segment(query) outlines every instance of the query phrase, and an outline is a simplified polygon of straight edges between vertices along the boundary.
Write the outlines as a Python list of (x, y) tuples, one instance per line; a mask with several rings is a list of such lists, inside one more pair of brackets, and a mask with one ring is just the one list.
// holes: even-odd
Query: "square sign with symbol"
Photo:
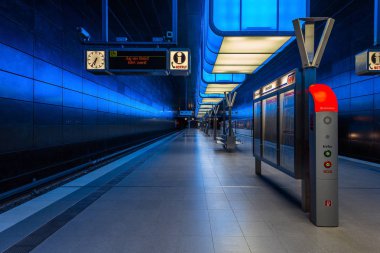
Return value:
[(190, 52), (188, 49), (182, 50), (184, 49), (171, 49), (170, 52), (170, 71), (172, 75), (188, 75), (190, 71), (190, 67), (191, 61), (190, 56), (191, 58)]
[(369, 61), (369, 70), (380, 70), (380, 52), (375, 52), (371, 51), (370, 50), (368, 59)]
[(360, 53), (355, 56), (355, 70), (356, 74), (361, 76), (364, 75), (376, 75), (380, 74), (380, 50), (378, 49), (369, 49)]

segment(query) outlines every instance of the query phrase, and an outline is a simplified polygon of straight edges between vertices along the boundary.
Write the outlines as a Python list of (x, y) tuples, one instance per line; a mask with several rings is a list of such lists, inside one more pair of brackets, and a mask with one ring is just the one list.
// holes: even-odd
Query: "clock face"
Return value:
[(95, 70), (99, 69), (101, 70), (105, 69), (105, 51), (87, 51), (87, 69), (91, 70)]

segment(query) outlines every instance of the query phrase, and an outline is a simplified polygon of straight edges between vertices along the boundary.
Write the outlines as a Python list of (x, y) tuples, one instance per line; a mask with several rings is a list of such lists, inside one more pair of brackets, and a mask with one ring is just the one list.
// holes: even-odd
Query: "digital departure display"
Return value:
[(158, 50), (141, 50), (137, 51), (127, 50), (109, 50), (109, 62), (108, 69), (111, 71), (115, 70), (126, 71), (167, 71), (167, 50), (156, 51)]

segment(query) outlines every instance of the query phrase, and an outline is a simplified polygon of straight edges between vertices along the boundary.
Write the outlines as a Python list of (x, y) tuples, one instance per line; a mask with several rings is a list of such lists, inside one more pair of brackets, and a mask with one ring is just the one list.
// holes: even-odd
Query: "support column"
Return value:
[(376, 47), (380, 45), (380, 20), (379, 16), (380, 10), (379, 0), (374, 0), (374, 46)]
[(310, 170), (309, 151), (310, 153), (309, 146), (309, 132), (310, 120), (309, 115), (311, 115), (309, 111), (310, 106), (309, 105), (309, 96), (308, 91), (310, 85), (316, 83), (316, 68), (305, 68), (303, 72), (303, 76), (304, 90), (305, 90), (303, 99), (304, 99), (303, 115), (304, 119), (303, 138), (303, 143), (304, 153), (302, 161), (303, 170), (302, 191), (302, 207), (303, 211), (308, 212), (310, 211), (311, 203), (311, 177)]
[(232, 106), (229, 106), (229, 118), (228, 116), (229, 120), (229, 136), (232, 136)]
[(225, 111), (226, 103), (225, 105), (226, 101), (224, 100), (223, 100), (223, 134), (225, 137), (226, 133), (226, 109)]
[(108, 12), (109, 14), (108, 7), (108, 0), (102, 0), (102, 38), (103, 42), (108, 42)]
[(218, 117), (214, 116), (213, 129), (213, 134), (214, 140), (216, 140), (217, 134), (217, 118)]

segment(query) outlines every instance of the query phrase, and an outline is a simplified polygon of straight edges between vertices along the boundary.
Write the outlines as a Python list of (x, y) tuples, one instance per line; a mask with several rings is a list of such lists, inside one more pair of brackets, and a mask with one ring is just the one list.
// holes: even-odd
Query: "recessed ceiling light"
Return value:
[(218, 54), (215, 64), (216, 65), (260, 65), (268, 59), (272, 54)]
[(276, 52), (280, 48), (292, 37), (290, 36), (250, 36), (234, 37), (228, 36), (230, 37), (224, 37), (221, 47), (220, 46), (219, 54), (224, 53), (261, 53), (272, 54)]
[(230, 66), (218, 65), (214, 65), (214, 67), (212, 73), (237, 73), (250, 74), (259, 66)]

